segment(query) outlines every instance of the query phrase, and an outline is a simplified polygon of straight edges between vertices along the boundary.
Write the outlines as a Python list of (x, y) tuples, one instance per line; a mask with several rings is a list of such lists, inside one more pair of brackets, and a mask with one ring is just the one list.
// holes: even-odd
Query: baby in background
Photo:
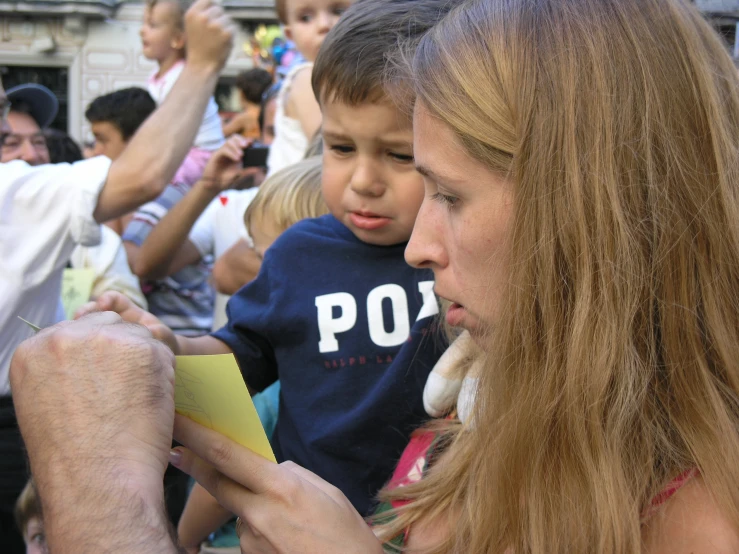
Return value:
[[(329, 213), (321, 192), (321, 156), (316, 156), (299, 162), (272, 175), (259, 187), (259, 191), (248, 206), (244, 215), (244, 223), (254, 243), (254, 249), (261, 259), (266, 251), (283, 232), (299, 221)], [(198, 552), (200, 544), (221, 526), (234, 516), (224, 509), (196, 482), (191, 492), (178, 526), (179, 543), (189, 552)], [(276, 424), (279, 387), (279, 381), (252, 397), (265, 430), (270, 438)]]
[(29, 480), (16, 501), (14, 513), (17, 525), (23, 537), (26, 547), (26, 554), (48, 554), (48, 549), (46, 541), (42, 516), (41, 503), (36, 491), (33, 480)]
[(310, 142), (321, 126), (321, 111), (313, 91), (311, 83), (312, 67), (324, 38), (352, 2), (351, 0), (276, 0), (276, 11), (287, 38), (292, 40), (305, 61), (293, 66), (283, 81), (278, 97), (275, 118), (275, 140), (271, 148), (267, 164), (269, 175), (298, 161), (303, 158)]
[[(140, 33), (144, 57), (157, 62), (158, 67), (148, 80), (148, 90), (158, 105), (163, 102), (184, 69), (186, 46), (186, 36), (184, 28), (184, 16), (189, 6), (189, 0), (148, 0)], [(193, 147), (172, 181), (190, 186), (199, 179), (212, 152), (221, 147), (224, 141), (222, 126), (215, 100), (211, 97)]]

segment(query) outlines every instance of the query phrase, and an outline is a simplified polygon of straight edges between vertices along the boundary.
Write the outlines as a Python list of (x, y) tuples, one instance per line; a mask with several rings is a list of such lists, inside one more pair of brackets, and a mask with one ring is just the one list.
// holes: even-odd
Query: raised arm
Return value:
[(230, 295), (234, 294), (243, 286), (255, 278), (259, 271), (262, 259), (245, 239), (240, 239), (215, 261), (212, 275), (216, 290), (220, 293)]
[(233, 33), (232, 22), (212, 0), (198, 0), (186, 13), (186, 31), (188, 38), (188, 49), (185, 69), (164, 102), (141, 127), (132, 139), (122, 155), (112, 163), (104, 188), (100, 194), (94, 216), (99, 223), (122, 215), (157, 197), (167, 185), (191, 148), (219, 74), (231, 50)]

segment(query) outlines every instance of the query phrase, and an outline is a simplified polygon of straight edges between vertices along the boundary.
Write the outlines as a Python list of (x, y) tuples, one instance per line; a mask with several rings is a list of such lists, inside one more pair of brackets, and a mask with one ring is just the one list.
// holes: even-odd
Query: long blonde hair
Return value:
[(454, 10), (423, 39), (412, 57), (410, 71), (418, 101), (453, 130), (469, 154), (510, 177), (515, 186), (515, 213), (510, 242), (510, 274), (478, 391), (473, 426), (462, 432), (457, 425), (448, 432), (448, 458), (417, 484), (382, 493), (385, 499), (410, 499), (394, 521), (378, 529), (382, 537), (392, 537), (421, 518), (446, 517), (450, 532), (438, 552), (570, 554), (637, 553), (643, 551), (641, 514), (666, 483), (687, 469), (697, 468), (728, 519), (739, 528), (739, 85), (734, 65), (716, 35), (687, 0), (471, 0)]

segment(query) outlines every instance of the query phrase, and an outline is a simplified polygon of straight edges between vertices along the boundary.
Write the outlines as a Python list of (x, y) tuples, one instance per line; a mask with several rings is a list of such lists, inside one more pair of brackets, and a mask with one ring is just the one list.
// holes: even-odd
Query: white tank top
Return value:
[(301, 63), (291, 69), (285, 78), (278, 94), (275, 116), (275, 138), (271, 146), (267, 162), (268, 170), (268, 176), (303, 159), (309, 144), (309, 138), (305, 136), (300, 123), (297, 119), (286, 116), (285, 109), (291, 86), (296, 74), (303, 69), (312, 67), (313, 63)]

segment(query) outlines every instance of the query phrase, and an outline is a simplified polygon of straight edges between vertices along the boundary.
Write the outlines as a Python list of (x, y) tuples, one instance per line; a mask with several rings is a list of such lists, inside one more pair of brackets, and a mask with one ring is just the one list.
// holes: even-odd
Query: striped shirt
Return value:
[[(210, 273), (212, 258), (184, 268), (164, 279), (152, 281), (142, 281), (141, 285), (149, 306), (149, 311), (156, 316), (175, 333), (187, 336), (197, 336), (211, 332), (214, 298), (214, 292), (208, 281)], [(153, 229), (170, 209), (185, 196), (190, 188), (180, 184), (170, 184), (158, 198), (142, 206), (135, 214), (133, 219), (126, 229), (122, 238), (140, 247)]]

